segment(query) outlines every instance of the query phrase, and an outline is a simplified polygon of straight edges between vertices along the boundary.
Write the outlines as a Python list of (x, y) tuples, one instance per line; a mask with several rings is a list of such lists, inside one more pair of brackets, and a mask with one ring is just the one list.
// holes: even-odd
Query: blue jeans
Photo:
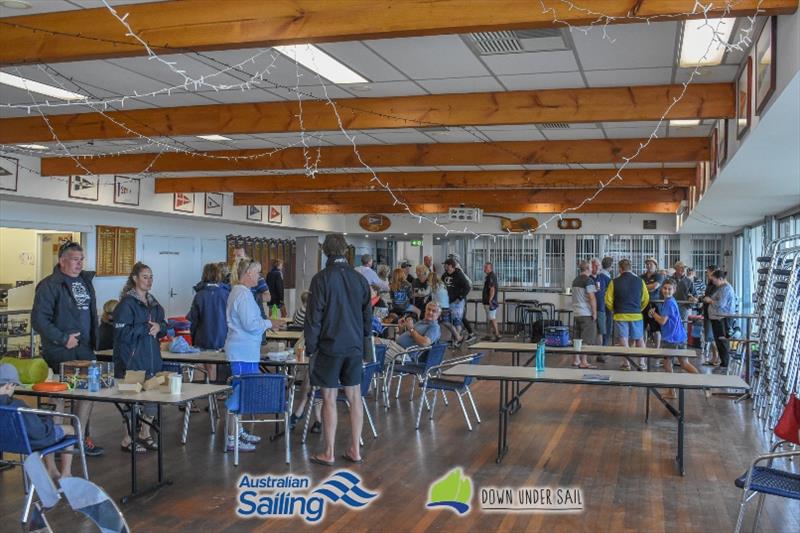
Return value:
[(453, 325), (457, 327), (462, 325), (465, 310), (465, 306), (466, 302), (463, 298), (454, 302), (450, 301), (450, 307), (451, 321)]

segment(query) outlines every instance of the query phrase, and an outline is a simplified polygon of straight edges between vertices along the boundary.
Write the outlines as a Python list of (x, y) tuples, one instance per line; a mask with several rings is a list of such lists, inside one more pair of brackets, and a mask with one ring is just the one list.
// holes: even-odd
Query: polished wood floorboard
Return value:
[[(537, 384), (523, 397), (523, 409), (511, 417), (508, 454), (502, 464), (496, 465), (498, 384), (483, 381), (472, 386), (483, 421), (470, 433), (455, 400), (446, 408), (439, 402), (433, 423), (424, 412), (420, 432), (413, 429), (418, 399), (409, 403), (407, 382), (389, 412), (369, 400), (380, 436), (375, 441), (365, 428), (364, 464), (351, 468), (362, 476), (364, 488), (380, 491), (381, 497), (361, 512), (330, 504), (321, 526), (330, 531), (591, 531), (702, 532), (733, 531), (741, 493), (732, 482), (768, 443), (747, 402), (738, 405), (723, 397), (705, 398), (701, 392), (687, 392), (686, 477), (679, 476), (675, 464), (677, 423), (660, 405), (653, 405), (649, 424), (644, 423), (644, 390), (631, 388)], [(188, 444), (182, 447), (178, 440), (181, 413), (173, 408), (165, 410), (166, 474), (175, 484), (122, 507), (132, 531), (288, 531), (307, 526), (302, 519), (239, 519), (235, 514), (237, 480), (242, 473), (310, 475), (316, 484), (333, 470), (310, 463), (309, 456), (320, 448), (320, 435), (312, 435), (308, 446), (299, 444), (300, 430), (294, 431), (291, 468), (283, 462), (283, 440), (261, 442), (256, 453), (242, 454), (239, 468), (233, 466), (232, 454), (221, 454), (221, 431), (211, 436), (206, 412), (193, 415)], [(476, 488), (491, 486), (545, 486), (580, 487), (583, 492), (585, 511), (579, 514), (505, 514), (481, 512), (476, 494), (469, 514), (462, 518), (447, 510), (426, 510), (428, 485), (456, 465), (462, 465)], [(117, 498), (129, 491), (129, 457), (118, 448), (123, 428), (114, 407), (100, 404), (91, 425), (96, 441), (107, 448), (106, 456), (88, 459), (91, 479)], [(800, 532), (800, 502), (768, 496), (758, 531)], [(14, 531), (23, 502), (19, 468), (0, 472), (0, 531)], [(62, 507), (48, 514), (56, 531), (95, 531), (92, 527)], [(140, 461), (140, 483), (144, 486), (156, 479), (155, 452), (148, 452)], [(340, 409), (339, 448), (341, 454), (348, 425), (344, 409)], [(508, 363), (508, 355), (487, 356), (485, 363)], [(753, 501), (745, 525), (748, 531), (755, 506)], [(263, 426), (258, 433), (268, 435), (272, 426)], [(336, 466), (347, 467), (341, 459)]]

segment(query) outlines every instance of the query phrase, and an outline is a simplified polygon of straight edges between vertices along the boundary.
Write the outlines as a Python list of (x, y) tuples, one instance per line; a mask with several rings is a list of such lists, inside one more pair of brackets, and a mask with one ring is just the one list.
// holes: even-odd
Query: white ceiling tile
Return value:
[[(653, 127), (635, 127), (631, 128), (605, 128), (606, 136), (613, 139), (638, 138), (648, 138), (657, 129)], [(666, 137), (666, 125), (659, 128), (657, 134), (658, 138), (662, 138)]]
[(544, 73), (577, 71), (579, 67), (571, 50), (565, 51), (554, 51), (508, 54), (484, 56), (483, 59), (487, 66), (497, 75), (533, 74)]
[[(659, 121), (637, 121), (633, 122), (605, 122), (601, 123), (602, 127), (606, 129), (613, 128), (649, 128), (654, 129), (659, 126)], [(662, 125), (666, 123), (665, 120)]]
[[(706, 83), (733, 82), (736, 78), (739, 69), (739, 65), (720, 65), (712, 67), (705, 67), (701, 69), (698, 74), (694, 76), (692, 83)], [(694, 69), (686, 69), (678, 68), (676, 74), (675, 83), (683, 83), (688, 81)]]
[[(572, 31), (572, 36), (583, 68), (589, 70), (616, 68), (620, 69), (646, 67), (668, 67), (675, 63), (675, 45), (678, 22), (659, 22), (654, 24), (626, 24), (605, 26), (601, 25), (591, 27), (585, 35), (582, 31)], [(610, 38), (603, 39), (604, 29)]]
[(288, 99), (298, 99), (298, 94), (300, 99), (306, 100), (309, 99), (325, 99), (326, 97), (332, 99), (347, 98), (351, 98), (352, 94), (343, 90), (337, 86), (326, 82), (325, 86), (319, 85), (314, 86), (288, 87), (284, 87), (273, 88), (269, 91), (276, 95)]
[(613, 165), (604, 163), (585, 163), (581, 165), (581, 166), (586, 169), (613, 169), (614, 167)]
[(390, 144), (424, 143), (431, 143), (435, 142), (433, 139), (422, 133), (414, 131), (396, 131), (398, 132), (382, 133), (370, 133), (371, 137), (375, 138), (385, 143)]
[(525, 129), (509, 130), (496, 130), (483, 132), (485, 135), (493, 141), (526, 141), (545, 140), (544, 136), (533, 126), (526, 126)]
[(425, 134), (436, 142), (441, 143), (455, 143), (478, 142), (483, 142), (484, 138), (479, 132), (471, 132), (462, 128), (452, 127), (446, 132), (428, 132)]
[(446, 171), (459, 172), (463, 171), (467, 172), (481, 169), (482, 167), (473, 166), (457, 165), (444, 165), (436, 167), (437, 170)]
[(624, 167), (629, 169), (634, 168), (660, 168), (662, 163), (654, 163), (650, 162), (646, 163), (635, 162), (631, 162)]
[(690, 165), (687, 166), (685, 163), (677, 163), (667, 162), (669, 163), (665, 163), (662, 165), (666, 168), (695, 168), (694, 166)]
[(391, 81), (405, 81), (406, 77), (377, 54), (361, 42), (354, 41), (335, 43), (328, 43), (317, 45), (322, 49), (344, 64), (372, 82)]
[[(324, 135), (321, 134), (321, 138), (332, 145), (351, 145), (352, 141), (343, 133), (339, 131), (335, 131), (331, 132), (324, 132)], [(368, 132), (352, 131), (348, 131), (348, 135), (354, 139), (356, 146), (371, 144), (382, 144), (381, 141), (370, 136)]]
[(669, 137), (691, 137), (706, 136), (710, 135), (712, 125), (701, 125), (694, 127), (669, 127)]
[(375, 40), (365, 41), (367, 45), (412, 79), (425, 79), (486, 76), (489, 74), (480, 62), (458, 35), (433, 36)]
[(0, 17), (11, 17), (63, 11), (74, 10), (76, 6), (64, 0), (39, 0), (29, 1), (30, 7), (23, 9), (14, 9), (6, 7), (0, 4)]
[(585, 87), (584, 81), (579, 72), (565, 72), (561, 73), (529, 74), (510, 76), (498, 76), (502, 84), (510, 90), (529, 90), (546, 89), (569, 88), (581, 88)]
[(242, 90), (212, 91), (203, 91), (198, 94), (218, 102), (227, 104), (259, 102), (266, 102), (283, 101), (287, 99), (270, 91), (256, 88), (243, 91)]
[(602, 129), (597, 128), (593, 129), (549, 129), (543, 130), (543, 133), (548, 140), (562, 140), (585, 139), (600, 139), (604, 138)]
[(624, 86), (627, 85), (650, 85), (667, 84), (671, 83), (672, 73), (672, 67), (661, 67), (657, 68), (624, 69), (612, 70), (586, 70), (584, 73), (590, 86), (595, 87)]
[(494, 77), (487, 76), (485, 77), (455, 78), (444, 79), (418, 80), (416, 82), (432, 94), (482, 92), (503, 91), (504, 87), (499, 84)]
[(528, 170), (537, 170), (558, 169), (569, 169), (569, 164), (526, 164), (521, 166)]

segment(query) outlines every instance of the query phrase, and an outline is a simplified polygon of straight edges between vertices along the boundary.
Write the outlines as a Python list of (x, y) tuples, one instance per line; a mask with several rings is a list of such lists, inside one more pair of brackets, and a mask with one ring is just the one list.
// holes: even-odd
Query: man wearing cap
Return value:
[[(60, 425), (54, 423), (54, 417), (48, 416), (41, 416), (31, 413), (22, 413), (25, 424), (25, 428), (30, 446), (34, 451), (52, 446), (62, 440), (65, 436), (74, 435), (74, 428), (70, 425)], [(20, 385), (20, 379), (17, 369), (12, 365), (3, 363), (0, 367), (0, 406), (15, 408), (30, 408), (25, 402), (13, 399), (15, 387)], [(56, 469), (54, 454), (47, 454), (44, 459), (48, 473), (55, 479), (71, 476), (72, 447), (68, 447), (61, 454), (61, 470)]]
[(406, 279), (411, 285), (413, 282), (414, 278), (411, 274), (411, 270), (412, 264), (407, 261), (403, 261), (400, 266), (401, 269), (403, 269), (406, 275)]
[(370, 285), (375, 285), (380, 288), (381, 291), (389, 291), (389, 284), (385, 280), (381, 280), (377, 273), (373, 269), (373, 257), (369, 254), (363, 254), (361, 257), (361, 266), (355, 268), (355, 270), (365, 277), (365, 278)]
[[(675, 300), (679, 302), (684, 301), (697, 302), (697, 295), (695, 291), (695, 285), (692, 279), (686, 273), (686, 265), (681, 261), (677, 261), (674, 266), (675, 272), (671, 278), (675, 280), (676, 288), (674, 296)], [(687, 319), (691, 304), (679, 303), (679, 310), (681, 319), (684, 323)]]
[[(31, 314), (32, 327), (41, 336), (41, 354), (55, 374), (59, 374), (61, 363), (79, 360), (95, 360), (94, 348), (96, 344), (98, 325), (96, 298), (92, 282), (95, 272), (83, 271), (84, 252), (79, 243), (67, 242), (60, 247), (58, 253), (58, 263), (54, 268), (52, 274), (46, 277), (36, 286), (33, 306)], [(85, 401), (76, 402), (78, 415), (82, 428), (86, 431), (93, 403)], [(85, 455), (92, 456), (101, 455), (103, 450), (86, 437)], [(57, 402), (57, 409), (63, 410), (63, 399)]]
[[(640, 276), (645, 283), (649, 296), (649, 300), (656, 300), (660, 299), (660, 288), (666, 278), (666, 276), (658, 271), (658, 264), (654, 257), (648, 257), (645, 261), (645, 272)], [(645, 310), (643, 317), (647, 329), (652, 334), (656, 349), (660, 346), (661, 335), (659, 324), (649, 316), (649, 313)]]

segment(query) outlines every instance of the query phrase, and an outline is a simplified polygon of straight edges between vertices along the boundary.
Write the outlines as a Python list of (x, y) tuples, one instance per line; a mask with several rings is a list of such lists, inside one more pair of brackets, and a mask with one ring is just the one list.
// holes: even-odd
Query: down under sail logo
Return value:
[(380, 495), (361, 486), (362, 481), (358, 475), (348, 470), (339, 470), (316, 487), (311, 488), (311, 479), (307, 476), (275, 476), (269, 475), (257, 476), (242, 475), (238, 484), (239, 493), (236, 514), (244, 518), (288, 518), (300, 516), (309, 523), (316, 523), (324, 518), (326, 505), (343, 505), (354, 510), (360, 510), (366, 507)]
[(460, 515), (467, 513), (470, 508), (470, 503), (472, 496), (473, 488), (471, 479), (463, 474), (462, 468), (458, 467), (453, 469), (430, 485), (427, 508), (444, 507), (449, 508)]

